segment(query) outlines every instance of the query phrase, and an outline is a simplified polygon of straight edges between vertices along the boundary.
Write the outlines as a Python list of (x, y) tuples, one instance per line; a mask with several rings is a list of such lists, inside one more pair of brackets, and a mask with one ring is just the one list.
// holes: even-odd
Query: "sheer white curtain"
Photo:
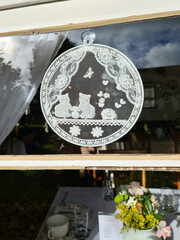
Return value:
[(0, 144), (2, 143), (22, 116), (26, 109), (29, 104), (33, 98), (37, 90), (45, 72), (51, 61), (63, 43), (66, 38), (67, 33), (47, 33), (49, 34), (44, 34), (23, 36), (19, 36), (0, 38)]

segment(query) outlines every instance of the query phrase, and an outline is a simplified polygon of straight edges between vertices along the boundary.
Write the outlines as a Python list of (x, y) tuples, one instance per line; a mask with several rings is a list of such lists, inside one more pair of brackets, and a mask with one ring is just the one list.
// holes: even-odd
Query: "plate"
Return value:
[[(62, 239), (65, 240), (72, 240), (73, 239), (75, 235), (74, 228), (72, 227), (70, 227), (68, 232), (67, 235)], [(47, 235), (47, 227), (45, 226), (42, 231), (41, 234), (41, 240), (49, 240), (48, 236)]]
[(86, 209), (88, 210), (88, 214), (89, 218), (91, 214), (91, 209), (84, 205), (79, 203), (63, 203), (61, 204), (56, 206), (55, 210), (54, 210), (53, 214), (62, 214), (68, 217), (71, 225), (72, 223), (73, 225), (74, 219), (74, 208), (79, 207), (77, 208)]

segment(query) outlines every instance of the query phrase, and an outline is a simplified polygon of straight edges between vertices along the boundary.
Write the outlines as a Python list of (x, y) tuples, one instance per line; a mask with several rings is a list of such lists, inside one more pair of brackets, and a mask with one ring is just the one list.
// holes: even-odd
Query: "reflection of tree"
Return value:
[(1, 85), (3, 81), (4, 83), (7, 78), (8, 82), (10, 81), (14, 82), (14, 81), (19, 79), (20, 78), (20, 74), (21, 72), (20, 68), (16, 68), (16, 69), (12, 67), (12, 63), (11, 61), (5, 62), (4, 58), (3, 57), (3, 53), (1, 50), (0, 55), (0, 77)]
[[(0, 97), (1, 101), (0, 106), (0, 111), (3, 117), (5, 112), (7, 102), (9, 101), (9, 98), (14, 87), (17, 80), (18, 81), (20, 78), (21, 70), (18, 68), (13, 68), (12, 63), (11, 61), (6, 62), (3, 56), (3, 52), (1, 50), (0, 53)], [(8, 141), (4, 141), (0, 148), (0, 154), (5, 154)], [(2, 118), (1, 120), (3, 121)], [(1, 130), (3, 130), (2, 128)]]

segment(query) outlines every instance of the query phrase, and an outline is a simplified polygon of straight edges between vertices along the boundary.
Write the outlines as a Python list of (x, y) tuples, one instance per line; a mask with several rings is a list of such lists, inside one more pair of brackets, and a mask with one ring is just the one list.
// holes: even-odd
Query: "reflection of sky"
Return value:
[[(4, 59), (5, 63), (11, 62), (11, 66), (15, 69), (20, 68), (21, 72), (20, 81), (19, 80), (20, 85), (23, 81), (27, 86), (32, 84), (31, 83), (31, 67), (35, 62), (35, 56), (36, 56), (39, 49), (39, 44), (43, 45), (42, 44), (50, 41), (56, 43), (57, 39), (57, 34), (53, 33), (48, 34), (30, 35), (24, 36), (20, 36), (8, 37), (0, 38), (0, 51), (2, 52), (2, 56)], [(39, 53), (39, 57), (43, 56), (45, 54), (43, 53)], [(48, 53), (47, 49), (46, 50)], [(53, 53), (53, 48), (52, 51)]]
[[(96, 34), (96, 38), (95, 43), (103, 44), (108, 45), (117, 49), (129, 57), (138, 68), (144, 68), (165, 66), (180, 65), (180, 18), (170, 18), (172, 19), (167, 19), (151, 20), (142, 22), (132, 23), (119, 24), (106, 26), (93, 28)], [(68, 36), (71, 42), (78, 44), (76, 45), (82, 44), (81, 37), (81, 32), (84, 30), (76, 30), (70, 31)]]
[[(96, 34), (96, 38), (95, 43), (108, 45), (117, 49), (129, 57), (138, 68), (144, 68), (165, 66), (180, 65), (180, 18), (172, 18), (170, 19), (165, 19), (144, 21), (140, 22), (111, 25), (93, 28)], [(31, 75), (30, 68), (30, 64), (34, 62), (34, 55), (33, 51), (36, 47), (35, 43), (41, 41), (46, 35), (49, 42), (55, 38), (55, 34), (41, 34), (37, 35), (18, 37), (10, 37), (0, 38), (0, 49), (4, 52), (3, 56), (6, 62), (12, 61), (12, 67), (15, 68), (19, 67), (21, 70), (21, 78), (30, 79)], [(78, 45), (82, 45), (81, 36), (82, 29), (74, 30), (69, 31), (68, 37), (70, 40)]]
[(30, 63), (33, 63), (33, 52), (32, 50), (34, 46), (34, 43), (32, 42), (27, 43), (28, 37), (8, 37), (6, 38), (1, 38), (0, 41), (0, 45), (3, 50), (3, 53), (4, 61), (7, 62), (11, 61), (11, 64), (13, 68), (20, 68), (21, 70), (21, 78), (24, 78), (28, 80), (31, 76), (30, 67)]

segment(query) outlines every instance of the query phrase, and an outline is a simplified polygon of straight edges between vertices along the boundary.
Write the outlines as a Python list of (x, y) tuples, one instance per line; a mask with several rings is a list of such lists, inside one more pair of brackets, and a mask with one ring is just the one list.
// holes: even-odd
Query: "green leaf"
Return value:
[(142, 208), (143, 212), (143, 213), (148, 214), (148, 212), (146, 208), (144, 207)]
[(117, 203), (121, 203), (123, 200), (123, 195), (118, 194), (114, 199), (115, 202)]
[(129, 195), (129, 193), (127, 189), (123, 189), (123, 190), (125, 194), (125, 195)]
[(146, 198), (150, 199), (152, 195), (153, 194), (149, 193), (146, 195)]
[(145, 202), (146, 207), (149, 213), (152, 213), (153, 212), (153, 208), (150, 200), (148, 198)]
[(155, 217), (159, 220), (160, 220), (164, 219), (163, 214), (164, 213), (157, 213), (159, 214), (154, 214)]
[(124, 195), (124, 200), (128, 200), (129, 196), (128, 195)]

